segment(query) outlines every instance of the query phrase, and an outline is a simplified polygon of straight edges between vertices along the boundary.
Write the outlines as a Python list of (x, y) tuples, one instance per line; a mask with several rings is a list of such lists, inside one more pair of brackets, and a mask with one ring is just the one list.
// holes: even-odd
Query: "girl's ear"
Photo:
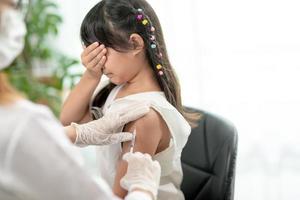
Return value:
[(132, 45), (133, 46), (133, 50), (132, 51), (134, 55), (136, 55), (140, 53), (144, 48), (144, 42), (143, 38), (138, 34), (134, 33), (130, 35), (130, 37), (129, 41)]

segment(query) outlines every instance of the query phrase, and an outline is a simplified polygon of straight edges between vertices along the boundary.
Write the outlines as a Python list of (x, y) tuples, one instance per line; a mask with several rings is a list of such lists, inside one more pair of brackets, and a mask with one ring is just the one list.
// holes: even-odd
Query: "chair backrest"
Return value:
[(182, 183), (181, 188), (185, 196), (186, 200), (234, 200), (235, 167), (237, 151), (237, 131), (233, 125), (221, 117), (202, 111), (190, 108), (192, 110), (204, 114), (198, 123), (198, 127), (194, 128), (182, 153), (183, 182)]

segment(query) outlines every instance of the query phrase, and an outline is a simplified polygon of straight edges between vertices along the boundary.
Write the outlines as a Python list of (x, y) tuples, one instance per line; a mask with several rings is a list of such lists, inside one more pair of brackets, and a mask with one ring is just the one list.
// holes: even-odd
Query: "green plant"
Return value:
[[(74, 85), (74, 79), (80, 75), (70, 73), (69, 68), (74, 65), (78, 64), (78, 60), (68, 57), (57, 51), (57, 48), (51, 46), (51, 42), (58, 34), (58, 27), (62, 22), (62, 18), (58, 13), (58, 6), (50, 0), (30, 0), (27, 5), (23, 5), (27, 11), (25, 19), (27, 30), (27, 34), (25, 40), (25, 47), (22, 53), (7, 71), (11, 82), (18, 90), (26, 94), (27, 98), (35, 102), (45, 104), (51, 108), (54, 113), (58, 116), (61, 107), (63, 86), (65, 80), (71, 80), (72, 86)], [(49, 64), (51, 61), (51, 73), (44, 77), (37, 77), (34, 73), (34, 66), (39, 65), (38, 67), (41, 68), (45, 65)]]

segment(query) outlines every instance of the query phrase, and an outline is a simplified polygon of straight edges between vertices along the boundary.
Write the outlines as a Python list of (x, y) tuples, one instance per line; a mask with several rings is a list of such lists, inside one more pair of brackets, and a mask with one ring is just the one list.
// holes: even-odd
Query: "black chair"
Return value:
[(237, 132), (235, 128), (232, 124), (220, 117), (200, 110), (189, 108), (194, 111), (202, 113), (202, 117), (198, 123), (198, 127), (194, 128), (182, 153), (183, 182), (182, 183), (181, 188), (185, 196), (186, 200), (234, 200), (235, 167), (237, 152)]

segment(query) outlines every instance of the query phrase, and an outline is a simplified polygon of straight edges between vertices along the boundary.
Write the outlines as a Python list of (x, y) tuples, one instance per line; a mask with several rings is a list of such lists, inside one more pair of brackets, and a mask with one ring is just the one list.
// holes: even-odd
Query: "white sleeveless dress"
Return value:
[[(158, 193), (158, 200), (183, 200), (184, 198), (182, 191), (180, 189), (180, 185), (182, 180), (181, 155), (182, 150), (186, 143), (191, 131), (191, 127), (181, 114), (168, 102), (163, 92), (144, 92), (126, 96), (115, 100), (118, 92), (122, 87), (124, 85), (119, 85), (114, 88), (109, 95), (104, 105), (101, 110), (104, 115), (107, 113), (124, 108), (131, 101), (138, 101), (149, 102), (152, 108), (156, 110), (161, 115), (168, 127), (171, 134), (171, 140), (168, 148), (158, 154), (154, 155), (153, 159), (159, 161), (162, 171)], [(113, 145), (97, 147), (97, 158), (101, 175), (108, 183), (112, 187), (114, 182), (116, 171), (116, 166), (122, 151), (121, 144), (115, 144)], [(102, 87), (98, 87), (94, 93), (94, 97)], [(117, 131), (122, 131), (123, 127)]]

